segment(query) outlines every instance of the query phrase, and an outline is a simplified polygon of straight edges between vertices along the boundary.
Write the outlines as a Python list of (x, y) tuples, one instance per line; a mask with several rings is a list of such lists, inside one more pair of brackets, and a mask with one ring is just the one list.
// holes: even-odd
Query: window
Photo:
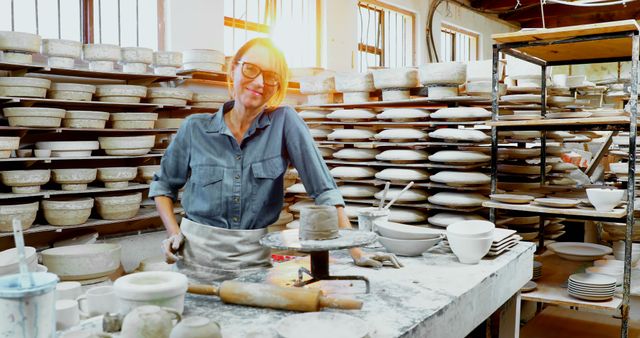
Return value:
[(358, 2), (358, 66), (360, 71), (364, 71), (371, 67), (400, 67), (414, 65), (414, 43), (415, 21), (414, 14), (399, 8), (377, 2), (372, 0)]
[(158, 17), (158, 0), (93, 0), (94, 43), (106, 43), (120, 45), (124, 47), (134, 46), (145, 47), (155, 50), (159, 50)]
[(450, 25), (443, 23), (441, 28), (440, 45), (440, 62), (449, 61), (473, 61), (478, 60), (478, 42), (479, 34), (472, 32)]
[(239, 47), (249, 40), (258, 37), (271, 37), (276, 45), (282, 50), (286, 57), (289, 67), (313, 67), (319, 65), (319, 40), (318, 35), (320, 31), (318, 28), (320, 12), (318, 8), (320, 0), (224, 0), (224, 10), (225, 14), (224, 23), (224, 35), (225, 55), (233, 55)]
[(59, 38), (79, 41), (82, 39), (81, 12), (81, 1), (77, 0), (4, 0), (0, 0), (0, 30), (9, 31), (17, 31), (37, 34), (45, 38)]
[[(158, 31), (159, 9), (162, 5), (163, 0), (0, 0), (0, 30), (11, 30), (34, 33), (38, 34), (44, 38), (58, 38), (97, 43), (107, 43), (125, 46), (138, 46), (151, 48), (155, 50), (159, 49), (162, 36)], [(83, 22), (92, 22), (93, 26), (87, 32), (92, 36), (86, 36), (83, 27)], [(93, 11), (84, 12), (88, 8), (92, 7)]]

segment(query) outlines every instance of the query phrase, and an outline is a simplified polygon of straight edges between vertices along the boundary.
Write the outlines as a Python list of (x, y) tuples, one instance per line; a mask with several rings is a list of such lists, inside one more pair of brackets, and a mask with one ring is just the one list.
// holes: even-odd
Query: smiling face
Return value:
[[(253, 79), (249, 78), (242, 73), (242, 64), (235, 64), (233, 71), (233, 85), (234, 97), (237, 103), (250, 110), (259, 109), (263, 108), (278, 90), (278, 86), (272, 86), (265, 84), (263, 75), (262, 73)], [(277, 72), (277, 64), (276, 59), (266, 46), (258, 45), (254, 45), (246, 51), (246, 52), (238, 61), (249, 63), (257, 66), (263, 71)]]

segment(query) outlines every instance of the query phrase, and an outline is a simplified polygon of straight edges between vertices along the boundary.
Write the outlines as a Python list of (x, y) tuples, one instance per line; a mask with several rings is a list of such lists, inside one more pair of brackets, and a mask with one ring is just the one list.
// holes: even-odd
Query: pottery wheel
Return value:
[[(360, 280), (365, 282), (366, 286), (366, 293), (370, 292), (369, 280), (363, 276), (331, 276), (329, 270), (329, 251), (365, 246), (374, 242), (377, 238), (376, 233), (353, 230), (339, 230), (339, 237), (334, 239), (324, 240), (300, 240), (298, 229), (293, 229), (280, 232), (275, 232), (267, 234), (260, 240), (260, 244), (267, 247), (283, 250), (293, 250), (310, 253), (310, 271), (302, 266), (298, 271), (298, 278), (295, 283), (296, 286), (302, 286), (322, 280)], [(311, 279), (304, 280), (304, 274), (311, 276)]]
[(371, 232), (366, 232), (354, 230), (339, 230), (339, 237), (334, 239), (324, 240), (300, 240), (298, 229), (291, 229), (280, 232), (275, 232), (265, 235), (260, 241), (261, 245), (275, 249), (284, 250), (295, 250), (303, 252), (312, 252), (336, 250), (345, 249), (364, 246), (373, 243), (377, 239), (377, 235)]

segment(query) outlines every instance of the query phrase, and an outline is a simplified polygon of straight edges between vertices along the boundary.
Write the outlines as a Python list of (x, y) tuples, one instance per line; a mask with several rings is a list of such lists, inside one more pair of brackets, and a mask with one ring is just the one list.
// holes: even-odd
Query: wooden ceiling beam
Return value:
[[(472, 7), (484, 10), (499, 11), (509, 11), (514, 10), (518, 2), (517, 0), (472, 0), (470, 3)], [(532, 6), (533, 5), (539, 5), (540, 1), (538, 0), (520, 0), (520, 6), (519, 8)]]
[[(545, 24), (547, 28), (561, 27), (602, 22), (623, 20), (631, 18), (640, 18), (640, 9), (636, 9), (634, 10), (630, 10), (610, 12), (592, 13), (587, 15), (573, 16), (567, 15), (563, 16), (545, 17)], [(519, 22), (523, 28), (538, 28), (542, 27), (542, 20), (539, 16), (520, 21)]]
[[(605, 14), (611, 14), (610, 16), (617, 16), (622, 13), (626, 13), (626, 19), (632, 18), (636, 18), (633, 14), (636, 10), (640, 9), (640, 2), (632, 2), (625, 6), (621, 5), (617, 5), (597, 7), (574, 7), (556, 4), (549, 4), (544, 6), (544, 10), (545, 18), (563, 17), (587, 16)], [(507, 13), (499, 14), (499, 18), (509, 21), (514, 21), (523, 22), (531, 19), (532, 18), (539, 18), (541, 14), (539, 5), (518, 10)]]

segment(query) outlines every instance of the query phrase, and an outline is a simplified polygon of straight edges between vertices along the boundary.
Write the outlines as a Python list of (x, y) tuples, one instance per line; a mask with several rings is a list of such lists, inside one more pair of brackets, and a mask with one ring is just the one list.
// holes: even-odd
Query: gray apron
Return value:
[(201, 283), (210, 283), (214, 281), (221, 281), (235, 278), (241, 273), (249, 272), (270, 267), (270, 249), (259, 244), (259, 240), (268, 232), (266, 228), (254, 230), (225, 229), (198, 223), (183, 217), (180, 226), (185, 241), (182, 252), (182, 258), (176, 264), (179, 271), (187, 276), (192, 282)]

